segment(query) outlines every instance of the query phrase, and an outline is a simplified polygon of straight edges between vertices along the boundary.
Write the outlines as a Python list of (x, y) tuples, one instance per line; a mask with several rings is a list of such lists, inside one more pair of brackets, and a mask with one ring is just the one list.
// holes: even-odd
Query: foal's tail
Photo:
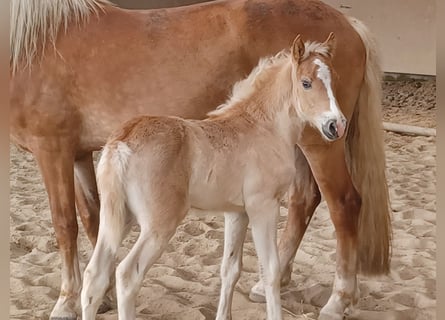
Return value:
[(385, 161), (384, 140), (381, 110), (381, 73), (376, 46), (372, 37), (364, 24), (354, 18), (347, 18), (361, 38), (366, 49), (366, 68), (363, 83), (356, 108), (352, 117), (346, 142), (347, 156), (352, 179), (362, 198), (362, 204), (359, 221), (358, 246), (359, 272), (366, 275), (388, 274), (390, 268), (391, 242), (392, 235), (388, 189), (385, 171), (386, 165)]
[(118, 141), (106, 145), (101, 156), (98, 166), (97, 182), (101, 200), (100, 217), (99, 237), (103, 237), (107, 246), (115, 253), (119, 247), (127, 227), (128, 218), (127, 199), (127, 194), (125, 188), (125, 177), (129, 158), (132, 152), (130, 148), (124, 142)]

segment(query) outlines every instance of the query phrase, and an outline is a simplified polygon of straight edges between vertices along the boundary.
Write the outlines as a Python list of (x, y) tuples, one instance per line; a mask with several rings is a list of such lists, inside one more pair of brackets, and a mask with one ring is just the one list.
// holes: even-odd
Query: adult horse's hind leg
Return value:
[(316, 145), (301, 147), (308, 160), (321, 191), (327, 203), (336, 232), (337, 243), (336, 264), (336, 271), (334, 284), (332, 293), (327, 303), (321, 310), (319, 319), (341, 320), (347, 307), (356, 303), (358, 299), (357, 269), (358, 265), (357, 255), (358, 239), (358, 221), (361, 204), (361, 198), (354, 186), (348, 171), (345, 159), (345, 150), (343, 139), (325, 147), (321, 145)]
[(41, 172), (48, 195), (53, 224), (55, 231), (60, 253), (62, 265), (61, 274), (61, 291), (57, 302), (51, 314), (50, 319), (54, 320), (58, 319), (73, 320), (77, 318), (76, 312), (78, 308), (78, 296), (80, 292), (81, 284), (81, 277), (79, 267), (77, 248), (77, 243), (78, 227), (76, 217), (74, 194), (74, 155), (70, 147), (70, 142), (66, 141), (61, 138), (56, 138), (51, 141), (44, 140), (38, 141), (33, 151), (35, 157)]
[(219, 320), (224, 320), (231, 319), (231, 312), (232, 300), (235, 286), (240, 276), (242, 267), (242, 261), (243, 245), (249, 220), (248, 217), (245, 213), (225, 213), (224, 249), (221, 270), (221, 290), (216, 319)]
[(306, 158), (299, 147), (296, 147), (296, 177), (289, 191), (288, 212), (288, 218), (285, 229), (280, 238), (279, 246), (281, 285), (286, 285), (290, 282), (292, 270), (292, 266), (295, 255), (312, 217), (316, 208), (319, 204), (321, 200), (320, 192)]
[[(300, 148), (296, 147), (296, 161), (297, 175), (289, 191), (288, 212), (288, 216), (286, 226), (280, 238), (278, 249), (280, 262), (281, 286), (287, 285), (291, 279), (293, 261), (298, 248), (315, 210), (321, 200), (321, 195), (308, 163)], [(249, 297), (253, 301), (264, 302), (264, 290), (262, 282), (260, 280), (251, 290)]]
[(96, 244), (99, 224), (99, 212), (100, 206), (95, 173), (92, 155), (92, 153), (88, 153), (87, 155), (75, 160), (74, 166), (75, 178), (75, 198), (78, 211), (88, 237), (93, 246)]

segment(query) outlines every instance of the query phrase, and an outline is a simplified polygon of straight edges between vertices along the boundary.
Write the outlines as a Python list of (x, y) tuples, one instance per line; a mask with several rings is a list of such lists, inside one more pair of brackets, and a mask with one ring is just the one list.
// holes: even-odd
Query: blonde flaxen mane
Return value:
[(47, 44), (50, 43), (54, 46), (59, 31), (62, 26), (65, 32), (69, 23), (79, 24), (87, 20), (91, 13), (96, 13), (106, 5), (114, 5), (107, 0), (11, 0), (10, 5), (10, 67), (13, 74), (16, 72), (19, 64), (29, 67), (37, 56), (42, 55)]

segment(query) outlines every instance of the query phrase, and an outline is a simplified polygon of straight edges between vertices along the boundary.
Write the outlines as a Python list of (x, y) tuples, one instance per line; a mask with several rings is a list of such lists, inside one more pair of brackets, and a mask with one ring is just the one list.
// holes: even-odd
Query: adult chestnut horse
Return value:
[(257, 64), (260, 57), (275, 53), (289, 46), (296, 33), (301, 33), (306, 40), (323, 41), (330, 32), (336, 33), (337, 47), (333, 63), (337, 86), (333, 89), (341, 110), (348, 120), (348, 132), (346, 137), (333, 142), (324, 141), (312, 126), (307, 126), (298, 142), (296, 162), (299, 172), (305, 172), (290, 191), (288, 222), (279, 244), (280, 266), (282, 284), (289, 282), (294, 256), (311, 217), (323, 194), (327, 202), (336, 231), (337, 241), (337, 270), (332, 297), (321, 313), (341, 315), (345, 308), (357, 300), (356, 272), (373, 275), (385, 273), (389, 270), (390, 244), (390, 223), (380, 111), (380, 72), (373, 42), (366, 28), (359, 22), (316, 0), (245, 0), (217, 1), (177, 8), (149, 10), (122, 10), (104, 0), (11, 0), (11, 32), (10, 137), (13, 142), (33, 153), (42, 174), (48, 196), (62, 263), (60, 296), (51, 314), (51, 318), (75, 319), (78, 313), (81, 278), (77, 253), (77, 237), (76, 206), (90, 240), (95, 245), (98, 231), (99, 203), (91, 153), (104, 145), (109, 134), (123, 122), (137, 115), (172, 115), (188, 118), (203, 118), (208, 111), (224, 101), (232, 85), (248, 73)]

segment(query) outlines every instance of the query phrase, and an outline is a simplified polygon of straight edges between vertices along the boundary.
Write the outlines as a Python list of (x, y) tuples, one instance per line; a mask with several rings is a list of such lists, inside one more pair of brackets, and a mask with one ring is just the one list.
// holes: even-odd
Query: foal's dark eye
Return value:
[(304, 89), (310, 89), (312, 86), (310, 81), (308, 80), (302, 80), (302, 85)]

